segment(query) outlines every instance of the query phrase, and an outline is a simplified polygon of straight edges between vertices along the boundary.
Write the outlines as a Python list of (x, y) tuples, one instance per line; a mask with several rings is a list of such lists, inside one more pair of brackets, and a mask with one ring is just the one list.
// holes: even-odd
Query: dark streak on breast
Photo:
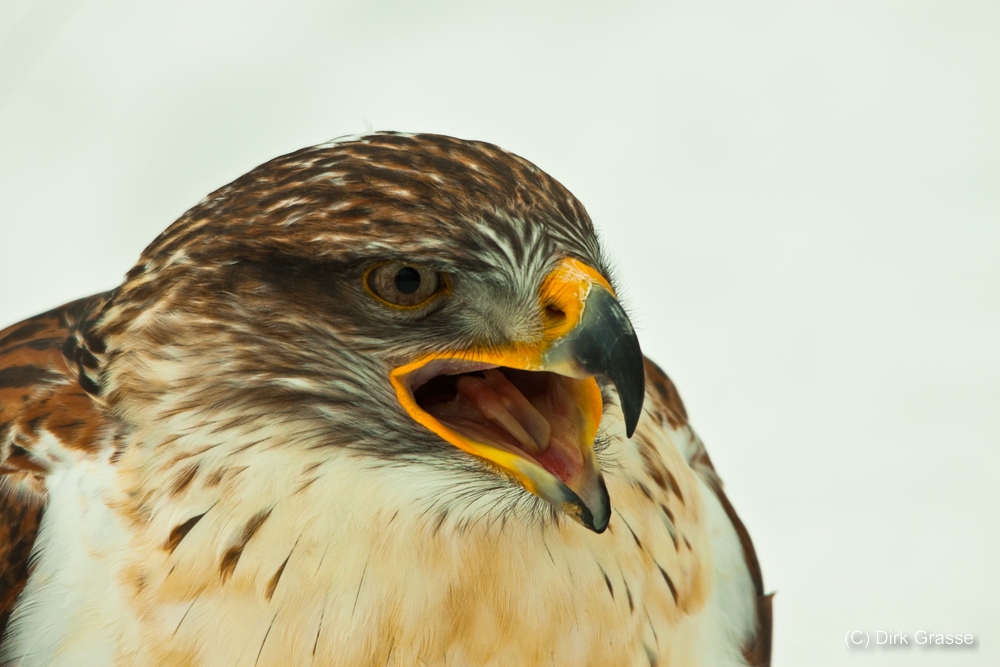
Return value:
[(296, 488), (292, 495), (296, 495), (304, 491), (309, 487), (315, 482), (317, 481), (318, 477), (314, 477), (305, 481)]
[(611, 582), (608, 576), (604, 570), (599, 565), (599, 568), (602, 574), (607, 587), (613, 600), (615, 597), (614, 589)]
[(205, 480), (204, 483), (205, 487), (212, 487), (221, 483), (225, 476), (227, 468), (219, 468), (211, 473)]
[(247, 544), (268, 517), (272, 511), (269, 509), (257, 513), (247, 523), (238, 541), (226, 551), (220, 562), (220, 575), (223, 583), (227, 582), (232, 575)]
[(265, 592), (265, 597), (269, 602), (272, 598), (279, 581), (288, 562), (291, 554), (289, 554), (268, 582)]
[(440, 512), (438, 519), (432, 532), (432, 535), (436, 535), (449, 515), (447, 509)]
[(204, 513), (192, 517), (183, 522), (172, 529), (166, 542), (163, 547), (168, 553), (172, 553), (190, 531), (200, 520), (204, 515)]
[(668, 479), (671, 490), (677, 497), (683, 505), (685, 501), (676, 479), (669, 469), (665, 468), (664, 467), (664, 471)]
[(258, 664), (268, 637), (273, 626), (277, 616), (277, 612), (275, 612), (274, 616), (273, 616), (266, 632), (265, 633), (254, 664), (256, 667)]
[(180, 471), (175, 479), (171, 488), (171, 495), (177, 495), (188, 487), (196, 475), (199, 469), (199, 464), (195, 463), (187, 466)]
[(646, 498), (654, 503), (655, 501), (650, 491), (646, 485), (637, 480), (636, 485)]
[(632, 536), (636, 544), (640, 550), (644, 550), (642, 544), (635, 532), (624, 518), (619, 512), (618, 514), (619, 516), (625, 524)]
[(676, 524), (675, 518), (673, 514), (669, 508), (665, 504), (661, 503), (660, 508), (672, 524)]
[(678, 601), (678, 597), (676, 588), (674, 584), (669, 576), (663, 568), (658, 563), (657, 566), (662, 576), (669, 588), (673, 598), (675, 605), (676, 605)]

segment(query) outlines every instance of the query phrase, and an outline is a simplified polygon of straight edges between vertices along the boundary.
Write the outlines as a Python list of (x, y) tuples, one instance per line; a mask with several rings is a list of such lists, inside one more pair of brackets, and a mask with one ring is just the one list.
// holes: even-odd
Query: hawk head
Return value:
[(194, 423), (232, 429), (251, 423), (267, 437), (281, 430), (283, 447), (345, 448), (377, 465), (426, 466), (475, 487), (514, 490), (503, 502), (546, 501), (599, 533), (607, 527), (611, 505), (594, 449), (603, 413), (622, 414), (629, 436), (638, 422), (644, 394), (643, 362), (636, 336), (616, 298), (590, 219), (581, 204), (558, 182), (525, 160), (489, 144), (440, 136), (381, 133), (312, 147), (272, 160), (208, 196), (170, 227), (146, 251), (112, 299), (86, 343), (100, 360), (92, 381), (109, 407), (133, 429), (189, 430)]

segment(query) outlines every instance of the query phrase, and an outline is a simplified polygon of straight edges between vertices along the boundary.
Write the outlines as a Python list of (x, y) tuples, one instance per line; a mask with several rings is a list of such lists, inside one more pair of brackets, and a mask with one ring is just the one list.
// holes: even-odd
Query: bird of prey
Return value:
[(274, 159), (207, 196), (151, 243), (119, 287), (56, 309), (0, 331), (0, 608), (4, 630), (0, 663), (19, 667), (54, 666), (327, 667), (768, 665), (772, 612), (752, 546), (669, 378), (642, 354), (587, 212), (562, 185), (528, 161), (490, 144), (434, 135), (378, 133), (321, 144)]

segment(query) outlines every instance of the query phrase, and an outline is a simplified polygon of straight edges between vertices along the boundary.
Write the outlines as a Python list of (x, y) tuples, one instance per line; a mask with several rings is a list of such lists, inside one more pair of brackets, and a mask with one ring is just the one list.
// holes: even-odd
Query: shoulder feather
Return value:
[(80, 343), (85, 335), (87, 322), (108, 300), (108, 294), (100, 294), (74, 302), (26, 320), (0, 331), (0, 636), (5, 629), (11, 612), (29, 574), (31, 553), (45, 505), (45, 476), (60, 460), (95, 447), (97, 434), (104, 424), (103, 411), (82, 386), (80, 380), (87, 347)]
[[(755, 590), (757, 614), (756, 631), (743, 648), (744, 658), (751, 667), (769, 667), (771, 662), (772, 618), (772, 594), (765, 594), (760, 565), (750, 535), (725, 493), (722, 480), (716, 471), (701, 439), (693, 434), (691, 445), (686, 452), (687, 463), (703, 480), (719, 501), (740, 540), (744, 558)], [(662, 426), (666, 421), (672, 429), (687, 427), (687, 412), (674, 385), (665, 372), (646, 357), (645, 368), (648, 389), (647, 396), (653, 398), (652, 413)]]

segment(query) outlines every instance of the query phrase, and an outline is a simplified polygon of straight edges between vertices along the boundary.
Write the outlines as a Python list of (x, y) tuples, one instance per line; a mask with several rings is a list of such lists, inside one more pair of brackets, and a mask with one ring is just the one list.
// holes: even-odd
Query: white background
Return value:
[[(271, 157), (342, 134), (389, 129), (436, 132), (488, 140), (527, 157), (565, 183), (588, 206), (614, 258), (645, 350), (672, 374), (758, 548), (768, 589), (775, 590), (776, 665), (1000, 665), (1000, 576), (998, 570), (1000, 407), (1000, 3), (963, 1), (500, 3), (81, 2), (73, 0), (0, 0), (0, 323), (5, 324), (118, 283), (146, 243), (203, 195)], [(981, 644), (976, 650), (847, 650), (844, 635), (852, 629), (975, 633)]]

